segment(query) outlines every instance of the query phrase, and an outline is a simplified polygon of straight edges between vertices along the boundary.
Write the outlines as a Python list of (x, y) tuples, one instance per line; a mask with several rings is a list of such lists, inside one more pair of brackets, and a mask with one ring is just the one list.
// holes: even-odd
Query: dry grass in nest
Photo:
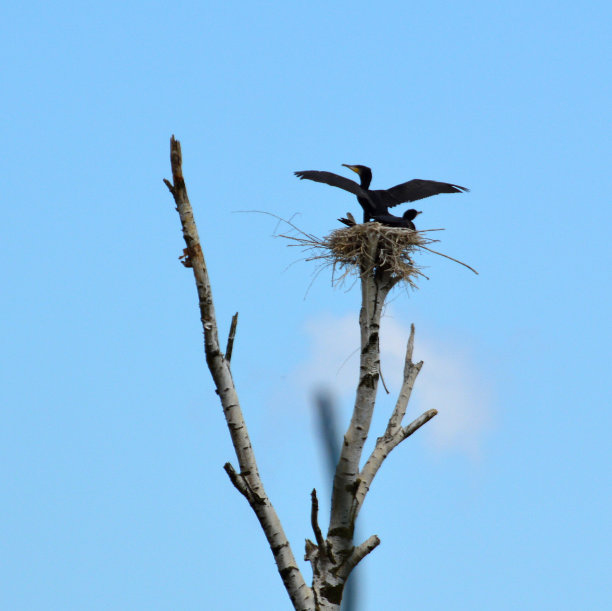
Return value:
[(342, 272), (340, 279), (351, 273), (362, 274), (371, 274), (377, 268), (388, 272), (394, 280), (406, 282), (414, 287), (417, 276), (423, 275), (413, 258), (414, 253), (421, 247), (433, 241), (419, 232), (401, 228), (388, 227), (378, 223), (368, 223), (337, 229), (320, 241), (320, 246), (311, 245), (321, 251), (313, 259), (321, 258)]
[[(325, 237), (321, 238), (303, 232), (293, 224), (289, 223), (300, 235), (282, 235), (278, 236), (291, 240), (311, 254), (305, 261), (320, 261), (324, 267), (331, 266), (334, 271), (333, 283), (341, 283), (350, 275), (370, 274), (377, 270), (387, 272), (395, 282), (405, 282), (415, 289), (417, 276), (426, 277), (414, 260), (414, 254), (421, 249), (443, 256), (463, 265), (476, 273), (474, 269), (464, 263), (431, 249), (427, 246), (438, 241), (428, 237), (426, 231), (415, 231), (404, 228), (389, 227), (375, 221), (337, 229)], [(339, 276), (335, 275), (336, 269), (341, 272)]]

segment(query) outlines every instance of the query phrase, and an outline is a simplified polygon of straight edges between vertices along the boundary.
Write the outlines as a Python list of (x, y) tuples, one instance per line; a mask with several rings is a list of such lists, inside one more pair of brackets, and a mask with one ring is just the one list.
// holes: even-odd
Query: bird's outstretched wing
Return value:
[(325, 171), (298, 171), (293, 173), (301, 179), (306, 179), (326, 184), (343, 189), (365, 199), (370, 200), (370, 198), (367, 191), (354, 181), (340, 175)]
[(395, 186), (385, 191), (379, 190), (373, 192), (380, 196), (388, 207), (392, 207), (405, 202), (410, 202), (442, 193), (456, 193), (467, 192), (470, 190), (458, 185), (430, 180), (414, 179), (409, 181)]

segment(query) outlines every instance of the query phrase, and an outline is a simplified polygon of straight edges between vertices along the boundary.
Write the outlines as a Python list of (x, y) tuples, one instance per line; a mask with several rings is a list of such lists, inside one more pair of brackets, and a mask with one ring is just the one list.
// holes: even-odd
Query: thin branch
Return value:
[(411, 394), (416, 378), (423, 365), (422, 361), (416, 364), (413, 363), (412, 359), (414, 347), (414, 343), (415, 329), (414, 324), (411, 324), (411, 330), (407, 346), (404, 367), (402, 386), (393, 412), (389, 420), (385, 434), (387, 437), (393, 435), (401, 425)]
[(313, 591), (307, 586), (299, 569), (279, 519), (267, 495), (259, 474), (255, 457), (228, 362), (220, 350), (217, 325), (210, 281), (182, 171), (182, 156), (180, 143), (172, 136), (170, 144), (170, 152), (173, 181), (163, 180), (175, 201), (180, 218), (186, 246), (186, 266), (193, 268), (199, 303), (200, 316), (204, 332), (204, 345), (207, 364), (214, 381), (240, 468), (240, 475), (230, 466), (226, 470), (232, 482), (247, 499), (258, 519), (270, 546), (282, 580), (295, 608), (301, 611), (311, 611), (314, 607)]
[(175, 192), (174, 187), (170, 181), (166, 179), (163, 179), (164, 184), (166, 185), (170, 192), (170, 193), (174, 195)]
[(404, 373), (404, 380), (407, 376), (407, 369), (410, 363), (412, 363), (412, 359), (414, 347), (415, 328), (414, 323), (411, 323), (409, 340), (408, 341), (405, 360)]
[(249, 492), (244, 480), (235, 470), (231, 463), (227, 462), (223, 467), (232, 483), (241, 494), (249, 501)]
[(378, 438), (374, 449), (363, 468), (360, 475), (358, 488), (355, 495), (355, 514), (357, 515), (361, 508), (375, 476), (390, 452), (402, 442), (430, 420), (438, 414), (437, 410), (431, 409), (424, 413), (408, 425), (395, 432), (392, 437), (380, 437)]
[(392, 435), (401, 424), (404, 417), (414, 384), (419, 373), (423, 365), (423, 360), (415, 364), (411, 362), (407, 377), (405, 378), (393, 413), (389, 421), (386, 433), (386, 435)]
[(229, 363), (231, 360), (238, 319), (238, 311), (233, 315), (232, 319), (229, 332), (225, 354), (225, 360)]
[(475, 269), (463, 262), (459, 260), (439, 252), (422, 245), (420, 247), (428, 251), (446, 258), (458, 263), (464, 266), (472, 271), (477, 275), (479, 275), (479, 274)]
[(364, 558), (380, 544), (379, 536), (373, 535), (362, 543), (354, 548), (351, 554), (346, 561), (339, 572), (341, 576), (348, 578), (351, 572), (357, 565)]
[[(239, 210), (234, 213), (254, 213), (266, 215), (275, 218), (280, 222), (284, 222), (300, 234), (306, 238), (312, 240), (316, 240), (316, 237), (303, 231), (298, 227), (290, 221), (283, 218), (273, 213), (265, 211), (255, 210)], [(287, 238), (292, 239), (291, 236), (287, 236), (282, 234), (273, 234), (277, 237), (283, 237)]]
[(424, 413), (408, 425), (402, 428), (400, 438), (397, 443), (392, 447), (394, 447), (403, 441), (414, 433), (425, 424), (439, 413), (436, 409), (431, 409)]
[(259, 496), (255, 490), (251, 487), (248, 480), (241, 474), (237, 474), (230, 463), (225, 463), (224, 468), (232, 483), (238, 490), (248, 500), (252, 507), (255, 505), (265, 505), (268, 500)]
[(311, 495), (311, 523), (317, 544), (319, 548), (319, 553), (326, 554), (326, 549), (325, 543), (318, 521), (318, 513), (319, 507), (316, 489), (313, 488)]
[(382, 371), (382, 367), (379, 366), (379, 368), (380, 380), (384, 389), (387, 394), (390, 394), (390, 392), (387, 387), (384, 379)]

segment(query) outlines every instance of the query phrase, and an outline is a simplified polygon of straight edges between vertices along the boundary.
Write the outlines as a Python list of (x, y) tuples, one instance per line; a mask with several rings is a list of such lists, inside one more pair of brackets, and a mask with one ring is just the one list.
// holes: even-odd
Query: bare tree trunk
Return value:
[[(313, 585), (316, 600), (322, 610), (335, 610), (339, 608), (345, 583), (353, 568), (381, 542), (374, 535), (356, 548), (353, 544), (353, 537), (357, 507), (355, 495), (359, 485), (360, 463), (363, 447), (367, 438), (373, 413), (380, 374), (380, 357), (379, 338), (380, 320), (385, 300), (395, 283), (388, 273), (378, 270), (369, 273), (362, 268), (361, 278), (362, 300), (360, 316), (361, 343), (359, 380), (352, 418), (345, 436), (334, 479), (330, 522), (327, 537), (325, 553), (321, 553), (320, 546), (309, 554), (315, 577)], [(375, 258), (377, 243), (370, 243), (371, 253)]]
[[(438, 413), (431, 409), (406, 427), (401, 425), (413, 385), (423, 363), (412, 364), (414, 333), (413, 325), (407, 349), (404, 379), (396, 405), (383, 436), (379, 438), (364, 467), (360, 469), (363, 448), (369, 432), (380, 374), (379, 328), (382, 311), (387, 295), (398, 281), (383, 262), (373, 268), (363, 265), (360, 276), (362, 300), (360, 315), (361, 345), (360, 372), (352, 418), (344, 438), (334, 478), (330, 520), (327, 537), (323, 537), (318, 518), (318, 501), (315, 489), (311, 494), (311, 523), (316, 543), (306, 539), (306, 558), (311, 564), (313, 572), (312, 588), (307, 585), (297, 565), (288, 540), (262, 483), (230, 369), (230, 362), (236, 330), (237, 314), (233, 318), (225, 354), (221, 351), (210, 282), (182, 172), (181, 144), (171, 137), (171, 161), (173, 182), (164, 181), (174, 198), (181, 221), (186, 246), (183, 265), (193, 269), (198, 294), (206, 359), (219, 396), (240, 469), (238, 474), (229, 462), (224, 467), (232, 483), (248, 501), (259, 521), (272, 551), (279, 573), (295, 609), (301, 611), (339, 611), (345, 584), (354, 567), (381, 542), (375, 534), (355, 547), (353, 540), (356, 519), (375, 475), (390, 451)], [(371, 261), (379, 260), (379, 246), (376, 233), (368, 238), (367, 249)]]
[(237, 317), (234, 317), (227, 349), (225, 355), (221, 352), (211, 286), (191, 206), (188, 197), (182, 171), (182, 157), (180, 143), (172, 137), (171, 142), (171, 160), (173, 183), (164, 181), (174, 198), (181, 221), (186, 247), (185, 252), (186, 258), (185, 265), (193, 269), (199, 300), (200, 312), (204, 333), (204, 345), (207, 364), (213, 378), (221, 403), (240, 469), (238, 474), (229, 462), (224, 467), (234, 485), (248, 501), (259, 521), (270, 546), (282, 580), (296, 610), (307, 611), (314, 609), (312, 590), (307, 586), (299, 569), (280, 521), (266, 493), (262, 483), (230, 369), (231, 350), (233, 345)]

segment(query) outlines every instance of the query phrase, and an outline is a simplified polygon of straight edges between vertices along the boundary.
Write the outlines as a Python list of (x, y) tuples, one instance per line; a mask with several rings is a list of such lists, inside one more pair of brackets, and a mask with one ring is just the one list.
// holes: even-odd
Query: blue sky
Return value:
[[(329, 489), (311, 406), (312, 391), (322, 384), (332, 389), (345, 425), (352, 401), (359, 291), (332, 287), (326, 270), (309, 287), (316, 267), (274, 235), (276, 221), (244, 210), (267, 211), (293, 220), (306, 232), (325, 236), (347, 210), (358, 212), (354, 198), (338, 190), (294, 179), (293, 170), (322, 169), (343, 173), (342, 162), (371, 165), (375, 187), (384, 188), (418, 176), (470, 186), (470, 194), (424, 200), (419, 228), (441, 228), (439, 249), (478, 268), (479, 276), (437, 256), (422, 255), (428, 279), (414, 293), (396, 289), (383, 326), (383, 367), (392, 394), (397, 391), (401, 352), (411, 321), (417, 325), (415, 356), (426, 361), (408, 416), (436, 406), (440, 415), (388, 458), (361, 515), (360, 533), (379, 535), (383, 544), (362, 564), (362, 611), (410, 608), (427, 610), (602, 609), (612, 606), (609, 582), (610, 518), (610, 194), (611, 89), (610, 4), (553, 2), (457, 3), (431, 1), (422, 6), (400, 2), (274, 3), (37, 3), (2, 7), (0, 17), (3, 207), (0, 247), (3, 271), (0, 454), (0, 607), (8, 609), (284, 609), (290, 607), (263, 536), (245, 501), (228, 482), (221, 466), (234, 456), (205, 363), (193, 279), (177, 260), (183, 247), (178, 218), (162, 179), (170, 176), (168, 139), (173, 132), (183, 145), (184, 168), (213, 283), (222, 335), (237, 309), (240, 320), (233, 361), (234, 374), (265, 483), (301, 563), (309, 521), (309, 492), (316, 485), (324, 510)], [(372, 436), (381, 432), (392, 399), (381, 396)]]

